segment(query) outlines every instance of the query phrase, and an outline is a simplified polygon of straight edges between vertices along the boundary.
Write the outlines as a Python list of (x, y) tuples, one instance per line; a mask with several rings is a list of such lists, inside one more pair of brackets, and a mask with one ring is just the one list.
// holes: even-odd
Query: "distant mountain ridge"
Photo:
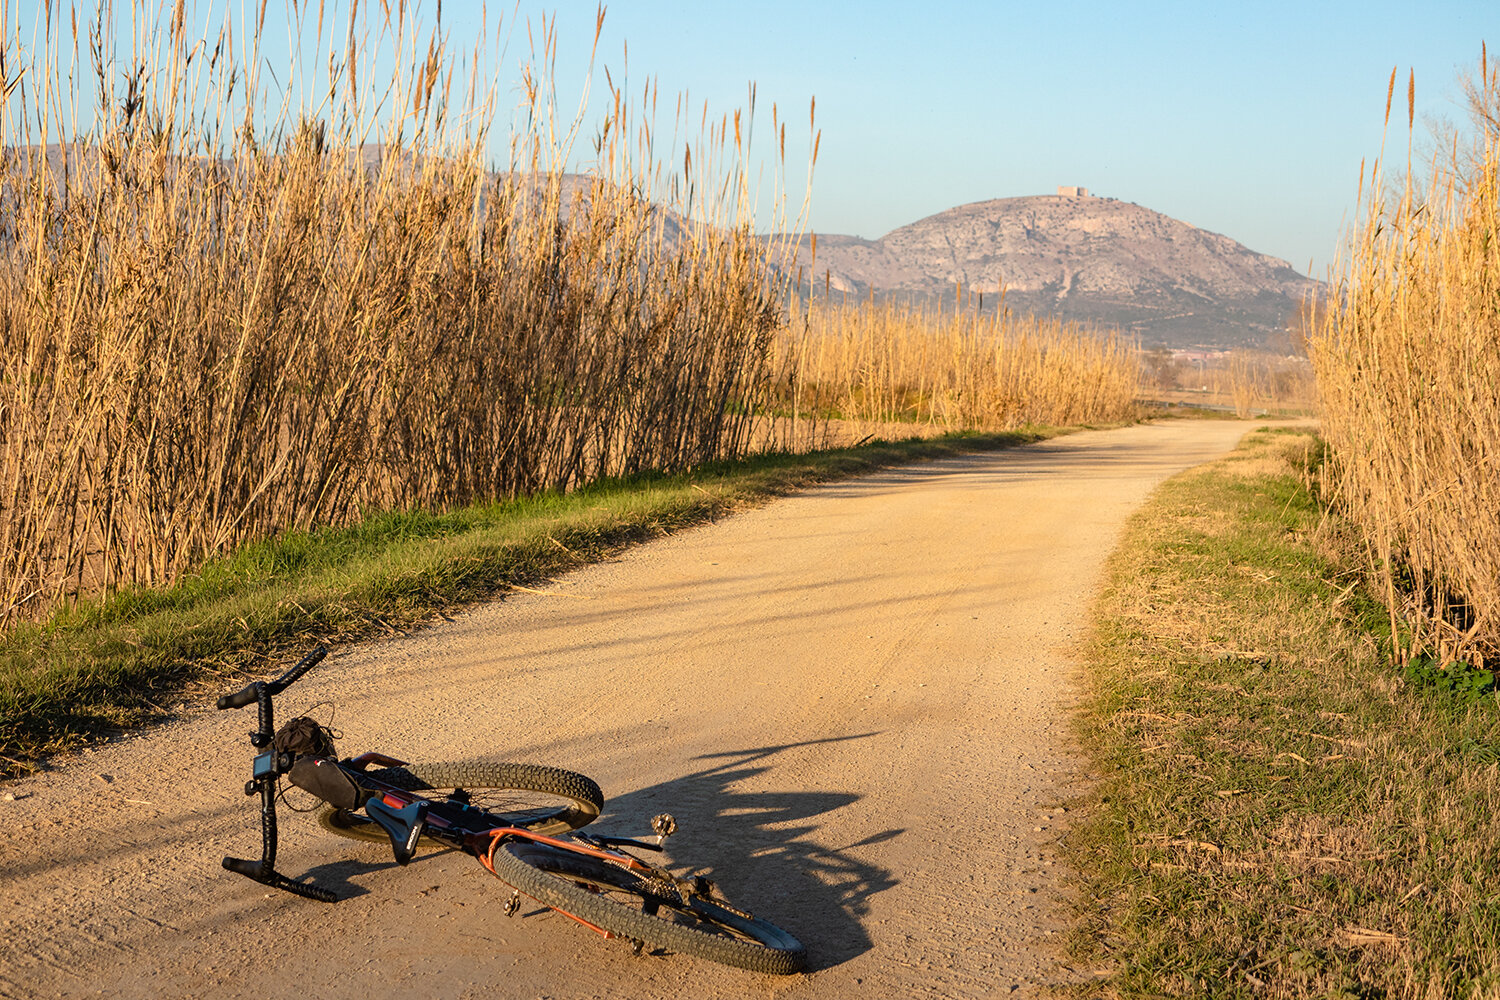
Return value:
[[(854, 295), (952, 303), (956, 286), (983, 295), (987, 310), (1001, 299), (1012, 312), (1047, 315), (1118, 328), (1150, 345), (1227, 347), (1275, 345), (1302, 302), (1326, 292), (1325, 284), (1297, 273), (1286, 261), (1253, 251), (1226, 236), (1204, 230), (1138, 205), (1109, 198), (1072, 193), (997, 199), (959, 206), (896, 229), (877, 240), (829, 234), (808, 235), (788, 246), (780, 237), (768, 237), (779, 250), (777, 264), (812, 279), (811, 283)], [(87, 178), (97, 172), (97, 151), (85, 144), (47, 146), (44, 163), (61, 187), (65, 178), (76, 191), (87, 192)], [(372, 175), (394, 154), (401, 170), (411, 171), (418, 161), (410, 152), (369, 144), (343, 153)], [(692, 224), (659, 204), (652, 212), (669, 246), (686, 238)], [(577, 195), (588, 201), (590, 177), (568, 173), (560, 179), (565, 209)], [(5, 152), (29, 157), (40, 149), (28, 147)], [(500, 184), (505, 174), (490, 172), (488, 181)]]
[(817, 285), (852, 294), (922, 300), (953, 299), (956, 286), (985, 296), (987, 308), (1003, 287), (1008, 309), (1119, 327), (1151, 345), (1260, 346), (1274, 342), (1306, 297), (1322, 294), (1325, 285), (1298, 273), (1286, 261), (1253, 251), (1226, 236), (1204, 230), (1133, 203), (1085, 195), (1046, 195), (989, 200), (956, 207), (897, 229), (876, 240), (818, 233), (814, 260), (810, 234), (798, 246), (798, 263)]

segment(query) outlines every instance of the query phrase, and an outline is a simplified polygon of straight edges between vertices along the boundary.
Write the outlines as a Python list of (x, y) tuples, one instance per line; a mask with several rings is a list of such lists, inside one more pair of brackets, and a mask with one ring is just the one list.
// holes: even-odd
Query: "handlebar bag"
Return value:
[(327, 757), (299, 756), (287, 774), (288, 779), (295, 785), (313, 794), (337, 808), (353, 810), (359, 807), (362, 798), (359, 786), (333, 759)]
[(356, 782), (337, 765), (335, 747), (330, 731), (306, 716), (292, 719), (279, 729), (273, 739), (273, 746), (277, 751), (294, 754), (295, 760), (286, 777), (294, 784), (340, 809), (357, 809), (363, 798)]
[(329, 729), (319, 724), (310, 717), (302, 716), (290, 720), (277, 730), (273, 738), (273, 748), (281, 752), (322, 757), (332, 757), (336, 755), (332, 734)]

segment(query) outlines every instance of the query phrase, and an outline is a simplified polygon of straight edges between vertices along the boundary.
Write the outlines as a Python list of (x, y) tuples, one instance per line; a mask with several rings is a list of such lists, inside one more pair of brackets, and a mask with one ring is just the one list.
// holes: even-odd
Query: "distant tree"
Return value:
[(1173, 389), (1179, 387), (1179, 378), (1182, 368), (1181, 364), (1170, 349), (1163, 345), (1158, 345), (1141, 351), (1141, 362), (1145, 379), (1157, 388), (1164, 389)]
[(1269, 335), (1266, 340), (1267, 350), (1275, 354), (1306, 358), (1308, 339), (1324, 320), (1327, 308), (1326, 301), (1319, 297), (1303, 301), (1291, 315), (1283, 327)]

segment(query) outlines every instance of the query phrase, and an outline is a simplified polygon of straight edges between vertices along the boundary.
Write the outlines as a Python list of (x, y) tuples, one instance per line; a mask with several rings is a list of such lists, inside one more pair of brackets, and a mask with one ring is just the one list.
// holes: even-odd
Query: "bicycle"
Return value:
[(218, 710), (258, 705), (258, 727), (249, 736), (256, 753), (244, 794), (261, 796), (262, 850), (260, 861), (225, 856), (222, 867), (262, 884), (314, 900), (336, 903), (336, 892), (289, 878), (276, 870), (278, 785), (283, 776), (320, 796), (318, 824), (341, 837), (389, 842), (398, 865), (409, 864), (424, 839), (475, 856), (487, 871), (513, 888), (502, 912), (514, 917), (523, 894), (608, 938), (625, 938), (638, 956), (650, 945), (762, 973), (791, 974), (805, 967), (805, 950), (791, 934), (727, 902), (712, 881), (702, 876), (678, 876), (629, 852), (633, 850), (659, 852), (678, 824), (668, 813), (652, 818), (654, 841), (586, 834), (578, 831), (601, 814), (604, 798), (597, 784), (582, 774), (542, 765), (479, 762), (415, 764), (374, 752), (337, 760), (327, 730), (303, 716), (275, 729), (273, 699), (327, 656), (321, 646), (273, 681), (256, 681), (217, 700)]

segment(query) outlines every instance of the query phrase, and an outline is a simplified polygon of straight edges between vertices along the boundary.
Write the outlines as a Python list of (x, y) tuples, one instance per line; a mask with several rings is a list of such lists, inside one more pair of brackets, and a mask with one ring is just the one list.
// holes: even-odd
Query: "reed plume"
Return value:
[(1332, 447), (1331, 494), (1357, 525), (1390, 608), (1398, 651), (1404, 658), (1418, 651), (1493, 665), (1500, 659), (1500, 351), (1500, 148), (1500, 131), (1489, 125), (1500, 102), (1500, 78), (1482, 61), (1481, 78), (1470, 90), (1476, 105), (1475, 149), (1443, 153), (1432, 163), (1429, 184), (1418, 190), (1408, 167), (1403, 191), (1395, 199), (1385, 196), (1379, 162), (1372, 170), (1362, 224), (1353, 235), (1330, 308), (1309, 345), (1322, 399), (1323, 432)]
[[(116, 23), (50, 19), (42, 49), (27, 53), (6, 33), (0, 71), (15, 97), (4, 114), (0, 194), (0, 622), (47, 612), (58, 600), (126, 585), (160, 586), (247, 539), (353, 520), (369, 509), (442, 508), (648, 469), (675, 469), (744, 451), (765, 408), (770, 342), (782, 318), (783, 282), (768, 264), (769, 242), (755, 237), (739, 120), (675, 128), (682, 169), (668, 170), (653, 152), (655, 95), (611, 90), (587, 175), (570, 174), (582, 120), (560, 116), (548, 77), (555, 59), (556, 26), (542, 22), (504, 167), (492, 172), (483, 162), (495, 96), (436, 35), (418, 36), (416, 13), (400, 3), (368, 25), (353, 7), (341, 47), (326, 39), (327, 71), (307, 105), (276, 104), (259, 81), (259, 37), (235, 38), (227, 25), (210, 46), (190, 39), (181, 10), (139, 6), (125, 14), (141, 27), (128, 56), (115, 50)], [(74, 70), (90, 64), (99, 115), (80, 125), (86, 95)], [(370, 86), (381, 58), (398, 58), (394, 79)]]

